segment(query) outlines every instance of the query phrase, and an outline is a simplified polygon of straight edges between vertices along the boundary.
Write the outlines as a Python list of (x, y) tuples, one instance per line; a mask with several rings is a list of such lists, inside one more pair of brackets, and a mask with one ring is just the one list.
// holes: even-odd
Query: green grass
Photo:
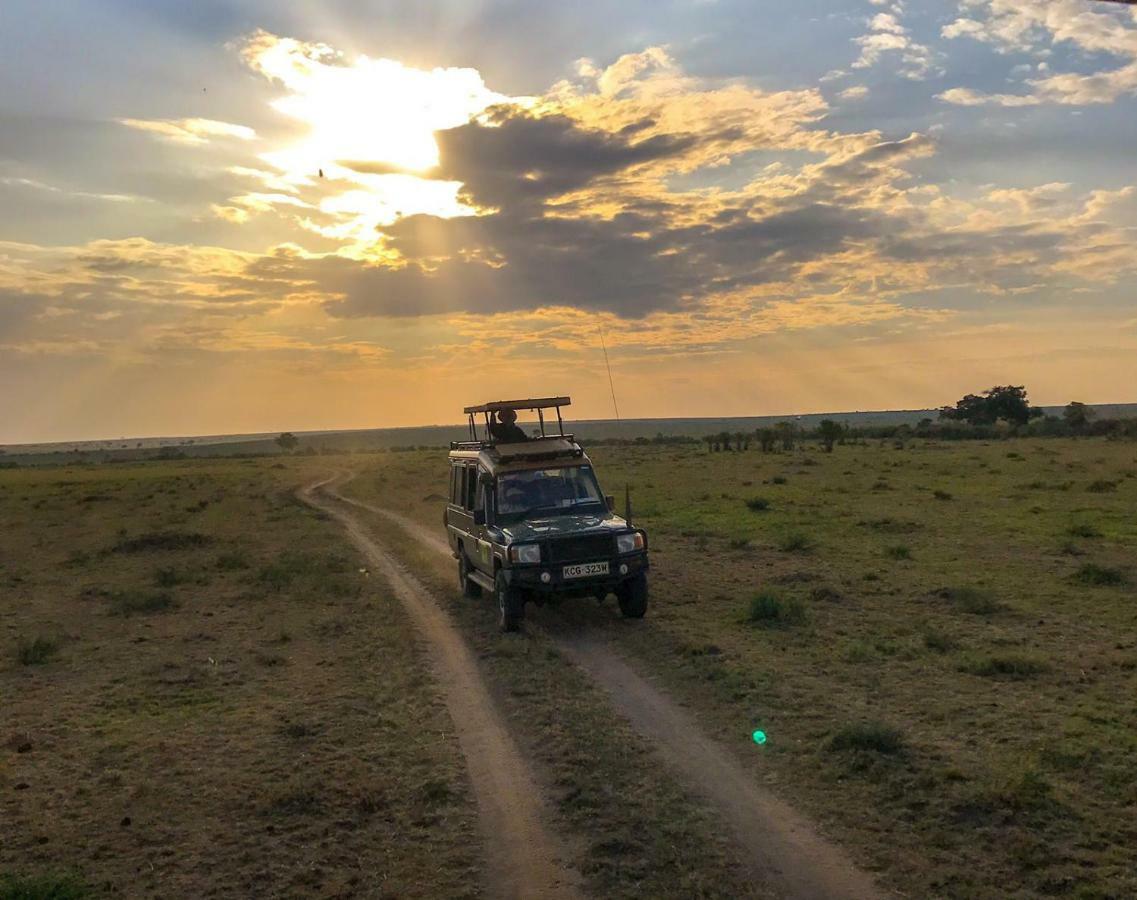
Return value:
[(911, 549), (906, 545), (893, 545), (885, 548), (885, 554), (888, 558), (896, 560), (909, 560), (912, 558)]
[[(186, 460), (107, 466), (65, 466), (0, 470), (0, 636), (9, 641), (0, 663), (0, 899), (95, 896), (205, 896), (219, 888), (238, 895), (327, 896), (344, 892), (360, 872), (382, 872), (383, 890), (393, 896), (472, 898), (483, 881), (475, 805), (449, 717), (411, 624), (381, 578), (364, 578), (339, 526), (289, 499), (295, 486), (352, 460), (292, 460), (281, 470), (259, 460)], [(254, 578), (262, 565), (282, 561), (293, 580), (278, 593), (261, 591)], [(295, 740), (278, 730), (289, 721), (307, 723), (311, 736)], [(297, 855), (294, 846), (316, 847), (333, 835), (336, 852)], [(68, 797), (66, 815), (45, 814), (51, 797)], [(74, 756), (91, 770), (78, 781), (65, 760)], [(155, 866), (142, 865), (132, 847), (155, 850)], [(27, 637), (24, 666), (14, 639)], [(57, 640), (63, 651), (53, 656), (45, 649)], [(220, 797), (225, 827), (216, 828)], [(445, 798), (432, 784), (450, 785)]]
[(770, 507), (770, 502), (767, 498), (761, 497), (753, 497), (746, 500), (745, 504), (748, 509), (752, 511), (759, 512), (768, 510)]
[(768, 591), (763, 591), (753, 597), (747, 611), (747, 622), (763, 627), (788, 627), (802, 624), (808, 619), (806, 610), (800, 601), (790, 598), (784, 598)]

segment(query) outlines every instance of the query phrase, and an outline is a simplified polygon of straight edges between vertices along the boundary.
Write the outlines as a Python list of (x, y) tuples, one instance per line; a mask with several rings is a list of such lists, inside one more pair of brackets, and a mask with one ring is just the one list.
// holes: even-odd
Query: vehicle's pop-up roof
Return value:
[[(564, 432), (561, 408), (571, 404), (571, 397), (559, 397), (512, 400), (502, 400), (465, 407), (464, 412), (468, 418), (470, 437), (469, 441), (452, 442), (451, 449), (482, 449), (496, 446), (490, 427), (495, 414), (504, 410), (528, 410), (537, 412), (541, 436), (522, 444), (501, 446), (524, 447), (533, 442), (557, 442), (562, 445), (573, 443), (573, 436)], [(556, 431), (552, 429), (552, 422), (545, 423), (545, 410), (556, 410)], [(484, 429), (484, 436), (479, 436), (479, 415)], [(538, 448), (528, 448), (531, 453)]]

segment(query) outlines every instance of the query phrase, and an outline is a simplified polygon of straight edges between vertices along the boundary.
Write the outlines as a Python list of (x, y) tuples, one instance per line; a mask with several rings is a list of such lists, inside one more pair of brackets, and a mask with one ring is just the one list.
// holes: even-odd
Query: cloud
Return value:
[(958, 105), (991, 105), (1007, 107), (1033, 106), (1042, 104), (1083, 105), (1110, 103), (1123, 96), (1137, 94), (1137, 18), (1102, 2), (1092, 7), (1077, 0), (1058, 0), (1048, 3), (1019, 3), (1014, 0), (977, 0), (966, 5), (972, 16), (958, 18), (944, 27), (940, 33), (947, 39), (967, 38), (991, 45), (1000, 53), (1031, 53), (1037, 56), (1061, 45), (1068, 45), (1087, 55), (1110, 55), (1121, 64), (1089, 72), (1072, 71), (1045, 75), (1046, 68), (1039, 66), (1040, 77), (1026, 80), (1031, 92), (1025, 94), (985, 93), (966, 88), (955, 88), (938, 95), (939, 99)]
[(870, 68), (881, 62), (886, 56), (895, 55), (900, 59), (900, 72), (904, 77), (914, 80), (923, 80), (938, 69), (936, 61), (938, 55), (931, 48), (912, 39), (908, 30), (901, 22), (902, 4), (893, 2), (889, 11), (877, 13), (868, 22), (869, 32), (853, 40), (861, 49), (860, 56), (851, 64), (854, 69)]
[(837, 96), (842, 99), (849, 100), (858, 100), (863, 99), (869, 95), (869, 88), (860, 84), (855, 86), (851, 86), (839, 92)]
[(154, 134), (164, 139), (179, 143), (193, 145), (204, 145), (214, 137), (231, 138), (247, 141), (256, 139), (256, 131), (246, 126), (208, 119), (198, 118), (172, 119), (143, 119), (125, 118), (118, 120), (121, 125)]

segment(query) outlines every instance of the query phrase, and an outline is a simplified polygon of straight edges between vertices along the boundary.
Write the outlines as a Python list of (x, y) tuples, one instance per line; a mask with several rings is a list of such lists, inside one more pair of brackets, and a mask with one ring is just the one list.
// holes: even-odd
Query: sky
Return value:
[(1037, 404), (1137, 402), (1137, 7), (1083, 0), (776, 2), (772, 0), (627, 0), (620, 2), (278, 0), (6, 0), (0, 8), (0, 443), (454, 423), (465, 405), (494, 399), (572, 394), (574, 418), (614, 416), (602, 344), (607, 348), (619, 412), (624, 418), (753, 415), (941, 406), (992, 384), (1025, 384)]

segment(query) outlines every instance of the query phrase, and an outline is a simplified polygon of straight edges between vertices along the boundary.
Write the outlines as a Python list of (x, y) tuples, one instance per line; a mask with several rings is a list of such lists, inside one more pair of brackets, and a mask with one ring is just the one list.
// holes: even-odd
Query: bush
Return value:
[(946, 653), (958, 648), (959, 644), (954, 638), (941, 632), (930, 629), (923, 634), (924, 646), (928, 649), (942, 653)]
[(58, 641), (38, 636), (32, 640), (20, 639), (17, 644), (17, 658), (20, 664), (27, 666), (32, 665), (41, 665), (47, 662), (58, 650)]
[(769, 508), (770, 504), (768, 499), (761, 497), (753, 497), (745, 501), (746, 507), (752, 511), (765, 511)]
[(933, 498), (942, 501), (949, 501), (953, 499), (953, 495), (946, 491), (938, 489), (933, 492)]
[(848, 725), (839, 730), (829, 741), (829, 749), (836, 751), (862, 751), (890, 755), (900, 754), (904, 749), (903, 733), (899, 729), (877, 722), (867, 722)]
[(1076, 524), (1071, 526), (1067, 529), (1067, 533), (1073, 537), (1090, 538), (1097, 538), (1102, 536), (1102, 532), (1090, 524)]
[(250, 566), (246, 552), (238, 550), (224, 553), (218, 556), (215, 564), (216, 568), (225, 571), (233, 571), (246, 569)]
[(973, 587), (945, 587), (936, 591), (935, 595), (949, 601), (960, 611), (973, 614), (988, 615), (999, 611), (1003, 607), (989, 593)]
[(112, 548), (114, 552), (129, 553), (181, 550), (200, 547), (210, 543), (210, 538), (206, 535), (195, 532), (171, 532), (167, 531), (146, 533), (135, 537), (122, 540)]
[(782, 538), (778, 545), (779, 549), (784, 552), (793, 553), (807, 553), (812, 549), (813, 545), (809, 537), (799, 532), (795, 532), (787, 535)]
[(986, 677), (1004, 677), (1016, 679), (1027, 678), (1046, 671), (1047, 667), (1042, 661), (1030, 656), (1007, 654), (1009, 655), (995, 655), (968, 660), (960, 666), (960, 670), (974, 675)]
[(1114, 568), (1101, 566), (1094, 563), (1085, 563), (1071, 576), (1074, 581), (1082, 584), (1098, 586), (1116, 586), (1124, 583), (1125, 577), (1121, 571)]
[(806, 620), (806, 610), (800, 602), (792, 599), (783, 599), (771, 592), (763, 591), (756, 595), (751, 601), (748, 613), (748, 622), (763, 627), (784, 627), (801, 624)]
[(112, 596), (109, 611), (111, 615), (127, 617), (137, 614), (149, 614), (163, 612), (176, 608), (178, 603), (167, 593), (157, 593), (115, 592)]
[(1117, 488), (1117, 482), (1100, 479), (1092, 482), (1086, 488), (1087, 492), (1098, 493), (1114, 492)]
[(75, 876), (67, 874), (53, 874), (20, 876), (12, 874), (0, 874), (0, 900), (80, 900), (89, 896), (89, 891), (86, 885)]
[(771, 483), (775, 485), (784, 485), (788, 482), (785, 476), (778, 475), (771, 478)]
[(909, 547), (905, 545), (894, 545), (886, 548), (886, 555), (890, 558), (898, 560), (906, 560), (911, 559), (911, 552)]

